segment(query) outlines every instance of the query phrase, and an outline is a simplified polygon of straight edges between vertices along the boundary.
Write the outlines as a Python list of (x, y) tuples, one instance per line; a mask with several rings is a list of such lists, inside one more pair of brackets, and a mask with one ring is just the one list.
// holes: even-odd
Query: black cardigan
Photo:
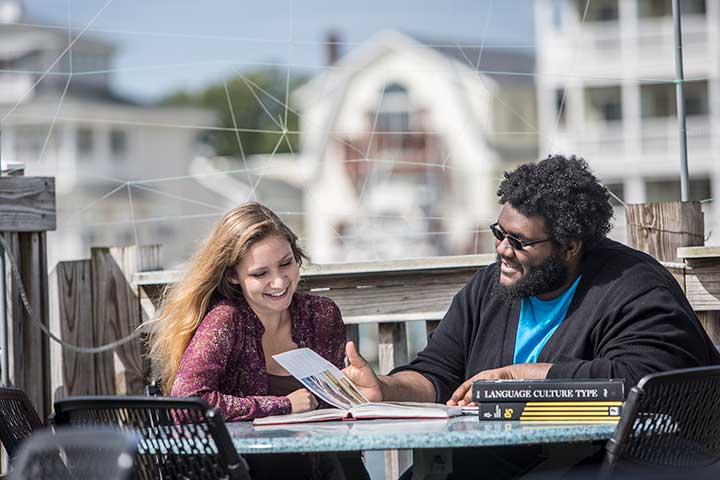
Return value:
[[(629, 388), (647, 373), (720, 363), (720, 355), (706, 334), (680, 287), (670, 273), (652, 257), (611, 240), (605, 240), (582, 261), (582, 277), (565, 318), (541, 351), (537, 362), (553, 363), (547, 378), (624, 378)], [(493, 294), (492, 284), (497, 268), (497, 263), (479, 270), (465, 287), (455, 296), (447, 313), (430, 338), (427, 347), (408, 365), (395, 369), (393, 373), (404, 370), (418, 371), (435, 385), (437, 402), (445, 402), (462, 382), (479, 372), (512, 364), (520, 308), (518, 299), (508, 304)]]

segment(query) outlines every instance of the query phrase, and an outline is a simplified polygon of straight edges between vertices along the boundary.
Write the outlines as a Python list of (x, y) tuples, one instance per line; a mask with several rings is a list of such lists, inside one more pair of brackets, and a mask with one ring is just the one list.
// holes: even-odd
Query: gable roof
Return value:
[(462, 43), (445, 43), (437, 41), (430, 42), (421, 40), (422, 43), (440, 54), (464, 64), (471, 69), (476, 70), (497, 80), (519, 82), (534, 82), (535, 56), (531, 50), (508, 47), (498, 47), (498, 46)]
[(293, 97), (302, 104), (304, 98), (312, 98), (311, 92), (321, 89), (327, 94), (339, 88), (357, 72), (370, 64), (380, 56), (390, 51), (413, 50), (424, 49), (459, 63), (470, 70), (476, 70), (493, 80), (525, 84), (534, 82), (535, 58), (534, 53), (527, 49), (483, 45), (479, 42), (465, 42), (432, 40), (394, 30), (386, 30), (377, 33), (357, 47), (348, 52), (334, 65), (314, 77), (293, 92)]

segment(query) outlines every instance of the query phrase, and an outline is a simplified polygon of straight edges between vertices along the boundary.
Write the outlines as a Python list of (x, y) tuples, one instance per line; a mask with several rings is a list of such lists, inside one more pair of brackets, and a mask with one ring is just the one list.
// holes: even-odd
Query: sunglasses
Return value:
[(496, 222), (490, 225), (490, 230), (496, 239), (501, 242), (506, 239), (507, 239), (512, 249), (517, 250), (524, 250), (526, 247), (551, 240), (550, 238), (540, 240), (528, 241), (524, 241), (508, 233), (500, 226), (498, 222)]

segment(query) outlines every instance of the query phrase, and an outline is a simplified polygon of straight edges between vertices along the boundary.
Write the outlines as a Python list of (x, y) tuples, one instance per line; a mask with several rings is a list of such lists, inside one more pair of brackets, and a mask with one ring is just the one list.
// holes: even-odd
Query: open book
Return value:
[(461, 414), (461, 408), (431, 403), (393, 402), (370, 402), (356, 405), (348, 409), (333, 408), (316, 410), (297, 414), (270, 416), (262, 418), (258, 418), (253, 421), (253, 425), (271, 425), (339, 420), (376, 419), (401, 419), (405, 418), (426, 419), (444, 419)]
[(273, 416), (255, 419), (253, 425), (269, 425), (340, 420), (391, 418), (445, 419), (462, 414), (462, 408), (430, 403), (398, 402), (370, 402), (340, 370), (315, 352), (307, 348), (301, 348), (272, 356), (276, 361), (303, 384), (307, 389), (327, 403), (338, 408), (318, 410), (296, 414)]

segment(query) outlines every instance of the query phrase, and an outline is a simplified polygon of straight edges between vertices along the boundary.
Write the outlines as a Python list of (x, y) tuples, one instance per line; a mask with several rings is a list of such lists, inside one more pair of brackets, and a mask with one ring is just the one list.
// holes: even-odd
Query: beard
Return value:
[(535, 296), (556, 290), (562, 286), (567, 280), (568, 276), (568, 271), (560, 255), (553, 252), (550, 256), (545, 259), (542, 263), (531, 267), (526, 275), (511, 285), (505, 286), (500, 283), (500, 264), (501, 260), (499, 254), (496, 261), (498, 266), (494, 275), (493, 284), (494, 293), (498, 295), (506, 301), (510, 301), (525, 297)]

